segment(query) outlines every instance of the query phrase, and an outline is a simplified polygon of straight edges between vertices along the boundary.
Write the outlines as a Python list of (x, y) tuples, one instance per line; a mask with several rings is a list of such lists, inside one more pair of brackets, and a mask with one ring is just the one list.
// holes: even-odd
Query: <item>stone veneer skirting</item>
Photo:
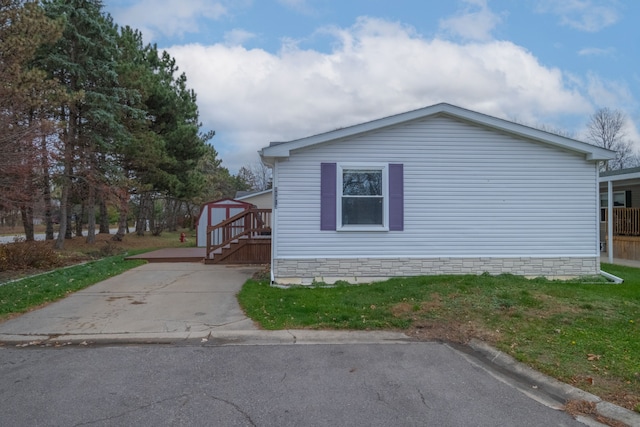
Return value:
[(361, 283), (385, 280), (391, 277), (450, 274), (477, 274), (488, 273), (494, 275), (505, 273), (530, 277), (544, 276), (551, 279), (564, 279), (599, 274), (599, 257), (583, 257), (533, 258), (529, 257), (513, 258), (501, 258), (481, 257), (479, 258), (428, 258), (424, 259), (404, 258), (390, 258), (386, 259), (370, 258), (344, 259), (319, 258), (315, 259), (274, 259), (273, 271), (276, 283), (285, 285), (290, 284), (309, 284), (316, 282), (332, 283), (342, 280), (352, 283)]

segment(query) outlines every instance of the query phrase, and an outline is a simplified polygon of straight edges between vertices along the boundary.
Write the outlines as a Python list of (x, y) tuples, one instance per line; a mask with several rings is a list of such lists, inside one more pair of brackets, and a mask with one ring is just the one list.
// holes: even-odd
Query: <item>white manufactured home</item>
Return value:
[(338, 281), (365, 282), (396, 276), (447, 274), (510, 273), (527, 276), (570, 277), (599, 274), (599, 217), (598, 162), (613, 158), (613, 152), (581, 142), (447, 104), (437, 105), (322, 134), (286, 142), (274, 142), (260, 152), (263, 161), (273, 167), (272, 274), (275, 282), (285, 284)]

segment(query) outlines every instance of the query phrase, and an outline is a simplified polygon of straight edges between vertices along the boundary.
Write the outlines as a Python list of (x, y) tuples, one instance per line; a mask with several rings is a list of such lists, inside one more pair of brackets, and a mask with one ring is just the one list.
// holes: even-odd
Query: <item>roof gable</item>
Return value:
[(615, 152), (608, 150), (583, 142), (494, 117), (445, 103), (435, 105), (380, 119), (300, 139), (284, 142), (272, 142), (260, 151), (261, 158), (268, 163), (273, 163), (273, 159), (289, 157), (292, 150), (302, 149), (320, 144), (353, 137), (366, 133), (383, 129), (412, 121), (440, 115), (448, 116), (495, 130), (582, 154), (590, 161), (608, 160), (614, 158)]

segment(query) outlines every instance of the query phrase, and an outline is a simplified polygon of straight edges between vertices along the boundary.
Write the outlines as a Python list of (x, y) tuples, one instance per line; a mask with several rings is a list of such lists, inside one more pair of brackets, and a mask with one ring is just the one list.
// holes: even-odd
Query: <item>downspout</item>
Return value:
[(607, 247), (608, 257), (608, 261), (611, 265), (613, 262), (613, 223), (614, 219), (613, 214), (613, 205), (612, 184), (612, 180), (609, 180), (607, 190), (608, 194), (607, 205), (607, 232), (608, 238)]
[(623, 279), (606, 272), (602, 270), (600, 270), (600, 274), (606, 278), (607, 279), (615, 283), (615, 284), (619, 284), (623, 283)]
[[(612, 182), (610, 179), (607, 183), (607, 233), (608, 239), (607, 246), (608, 260), (609, 264), (613, 264), (613, 219), (614, 221), (613, 212)], [(623, 283), (623, 279), (606, 272), (600, 269), (600, 274), (609, 280), (617, 284)]]
[(275, 285), (275, 276), (274, 269), (275, 265), (274, 261), (277, 248), (277, 227), (278, 219), (277, 221), (278, 203), (278, 181), (279, 183), (277, 168), (278, 161), (274, 159), (272, 167), (272, 222), (271, 251), (270, 282), (271, 286)]

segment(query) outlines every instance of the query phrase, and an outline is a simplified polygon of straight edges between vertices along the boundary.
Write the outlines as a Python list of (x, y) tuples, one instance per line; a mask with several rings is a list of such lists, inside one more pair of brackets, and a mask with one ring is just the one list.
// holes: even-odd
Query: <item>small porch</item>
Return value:
[(601, 250), (607, 262), (611, 262), (615, 258), (619, 259), (640, 260), (640, 168), (630, 168), (626, 169), (601, 172), (599, 180), (600, 194), (600, 214), (599, 212)]
[[(640, 260), (640, 208), (626, 208), (616, 207), (612, 209), (613, 214), (612, 229), (612, 246), (614, 257), (623, 259), (634, 260)], [(608, 252), (609, 244), (608, 228), (609, 220), (608, 210), (604, 210), (600, 217), (605, 220), (602, 223), (601, 242), (604, 242), (603, 252)]]
[(207, 242), (204, 263), (209, 264), (268, 264), (271, 259), (271, 233), (272, 209), (251, 208), (244, 211), (216, 225), (207, 227)]
[(206, 247), (174, 248), (167, 248), (128, 257), (126, 259), (143, 259), (149, 262), (203, 262), (207, 264), (268, 264), (271, 260), (271, 209), (250, 208), (241, 212), (216, 225), (207, 227)]

